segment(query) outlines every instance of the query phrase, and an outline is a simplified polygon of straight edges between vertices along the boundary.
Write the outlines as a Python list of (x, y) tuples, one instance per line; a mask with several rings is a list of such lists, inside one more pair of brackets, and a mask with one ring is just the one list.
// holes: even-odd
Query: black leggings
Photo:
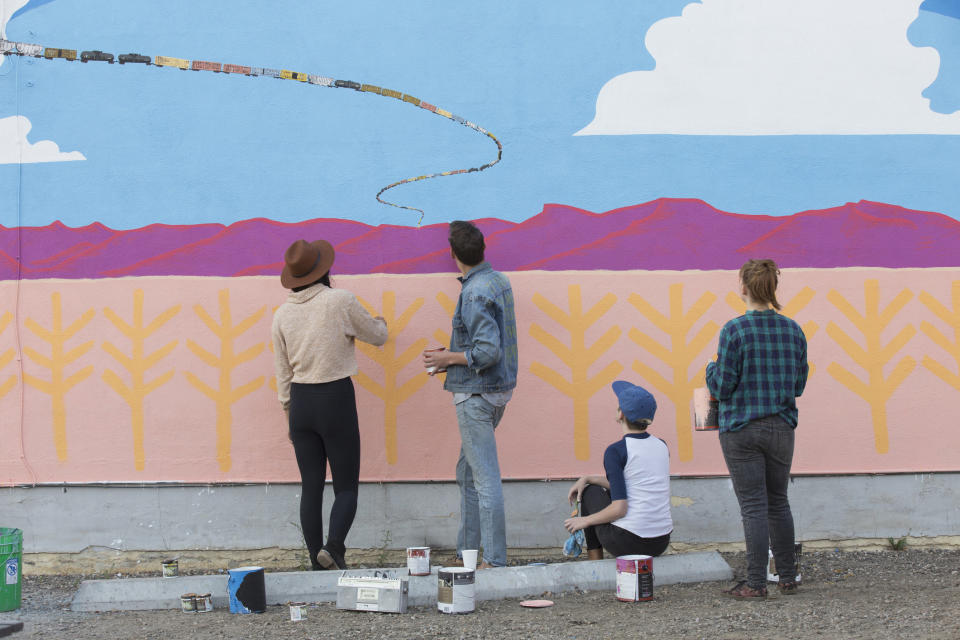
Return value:
[[(671, 534), (650, 538), (642, 538), (627, 530), (609, 523), (584, 528), (587, 549), (603, 548), (613, 556), (630, 555), (634, 554), (641, 555), (658, 556), (664, 552), (669, 544)], [(611, 498), (608, 490), (600, 486), (591, 484), (586, 486), (581, 496), (581, 515), (585, 516), (599, 512), (611, 504)]]
[(317, 552), (323, 547), (323, 514), (322, 507), (328, 459), (333, 483), (334, 501), (330, 516), (329, 531), (326, 547), (342, 556), (345, 552), (345, 539), (356, 515), (360, 457), (360, 441), (354, 387), (349, 377), (331, 382), (315, 384), (292, 383), (291, 387), (290, 416), (289, 428), (302, 481), (300, 512), (302, 530), (313, 568), (320, 568), (316, 559)]

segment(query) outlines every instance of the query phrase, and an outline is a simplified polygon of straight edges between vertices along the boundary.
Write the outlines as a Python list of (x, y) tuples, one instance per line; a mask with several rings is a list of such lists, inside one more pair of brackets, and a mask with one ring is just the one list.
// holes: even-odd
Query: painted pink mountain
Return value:
[[(561, 205), (546, 205), (542, 212), (520, 224), (491, 218), (475, 221), (486, 235), (488, 259), (500, 270), (685, 270), (735, 269), (750, 257), (771, 257), (784, 267), (829, 268), (859, 266), (890, 267), (960, 267), (960, 222), (944, 215), (866, 201), (785, 216), (744, 215), (720, 211), (697, 199), (661, 199), (600, 214)], [(295, 239), (326, 238), (337, 247), (336, 274), (451, 272), (445, 223), (417, 228), (391, 225), (370, 226), (354, 221), (319, 219), (290, 224), (254, 218), (232, 224), (167, 225), (157, 224), (130, 230), (112, 230), (98, 223), (71, 229), (57, 222), (45, 227), (0, 228), (0, 279), (32, 278), (90, 278), (174, 275), (205, 276), (276, 275), (281, 271), (283, 250)]]

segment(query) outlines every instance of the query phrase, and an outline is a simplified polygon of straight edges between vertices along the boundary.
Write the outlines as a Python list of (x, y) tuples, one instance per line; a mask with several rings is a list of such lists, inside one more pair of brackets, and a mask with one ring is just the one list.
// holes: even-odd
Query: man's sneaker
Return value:
[(733, 588), (723, 591), (723, 594), (732, 597), (740, 599), (751, 598), (767, 598), (767, 590), (765, 586), (758, 589), (753, 588), (747, 585), (746, 581), (741, 581), (734, 586)]
[(317, 562), (325, 569), (335, 569), (346, 570), (347, 568), (344, 560), (342, 556), (326, 548), (322, 548), (317, 554)]
[(781, 594), (786, 595), (796, 595), (798, 588), (798, 583), (795, 581), (780, 581), (778, 584), (778, 588)]

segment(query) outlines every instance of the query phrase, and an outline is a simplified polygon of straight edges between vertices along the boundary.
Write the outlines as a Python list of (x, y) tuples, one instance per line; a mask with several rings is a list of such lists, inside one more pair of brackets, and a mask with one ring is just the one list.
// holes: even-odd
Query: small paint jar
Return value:
[(289, 605), (290, 620), (295, 622), (305, 620), (307, 617), (307, 603), (303, 602), (291, 602)]
[(167, 578), (178, 577), (178, 562), (175, 558), (171, 560), (166, 560), (161, 562), (162, 577)]

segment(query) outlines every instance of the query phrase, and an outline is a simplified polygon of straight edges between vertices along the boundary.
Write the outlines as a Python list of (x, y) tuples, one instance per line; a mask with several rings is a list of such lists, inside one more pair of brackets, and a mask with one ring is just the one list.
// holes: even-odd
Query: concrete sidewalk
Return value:
[[(226, 574), (163, 578), (135, 578), (83, 581), (71, 603), (72, 611), (105, 611), (161, 609), (180, 609), (180, 595), (185, 593), (212, 594), (215, 608), (228, 608), (227, 578)], [(573, 590), (614, 590), (616, 581), (615, 560), (599, 560), (498, 568), (478, 571), (476, 579), (476, 601), (538, 595), (548, 591), (556, 593)], [(292, 572), (265, 573), (266, 604), (283, 604), (289, 602), (332, 602), (336, 600), (336, 583), (341, 571), (302, 571)], [(732, 570), (716, 551), (662, 556), (653, 560), (655, 585), (723, 580), (732, 579)], [(436, 566), (430, 576), (409, 576), (409, 605), (414, 606), (435, 605), (437, 594)], [(406, 568), (349, 570), (345, 575), (364, 576), (408, 577)]]

